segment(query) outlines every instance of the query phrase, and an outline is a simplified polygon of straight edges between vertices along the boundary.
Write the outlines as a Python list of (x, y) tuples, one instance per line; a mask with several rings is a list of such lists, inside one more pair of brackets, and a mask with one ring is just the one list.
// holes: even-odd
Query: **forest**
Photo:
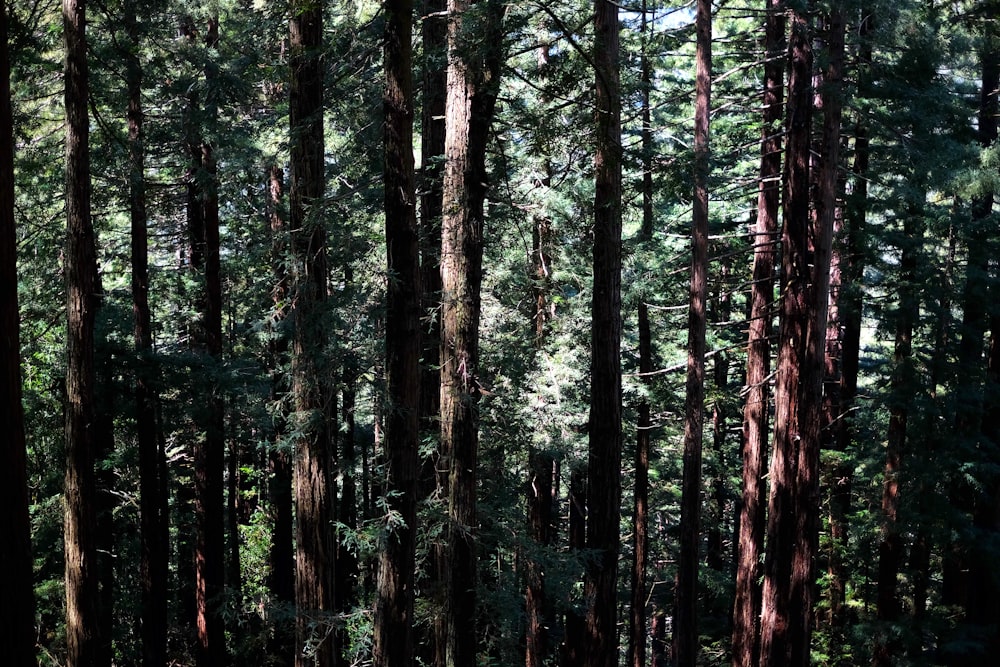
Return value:
[(5, 666), (633, 667), (994, 666), (1000, 654), (1000, 186), (1000, 1), (979, 0), (0, 0), (0, 662)]

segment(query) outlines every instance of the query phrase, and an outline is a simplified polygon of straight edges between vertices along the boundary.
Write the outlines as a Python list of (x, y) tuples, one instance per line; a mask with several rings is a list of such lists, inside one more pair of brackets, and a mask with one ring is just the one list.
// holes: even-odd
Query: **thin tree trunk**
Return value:
[[(202, 138), (192, 150), (200, 151), (199, 164), (205, 177), (191, 176), (197, 181), (195, 206), (200, 206), (205, 288), (201, 328), (208, 360), (207, 369), (210, 375), (207, 409), (203, 426), (204, 436), (197, 438), (194, 453), (195, 487), (195, 509), (197, 528), (197, 540), (195, 564), (198, 642), (196, 655), (199, 666), (216, 667), (227, 661), (223, 612), (225, 584), (225, 420), (223, 391), (218, 376), (223, 344), (222, 334), (221, 260), (219, 229), (219, 203), (214, 149), (208, 141)], [(206, 48), (215, 49), (218, 41), (218, 19), (210, 18), (206, 33)], [(205, 66), (206, 85), (211, 86), (217, 77), (217, 66), (209, 54)], [(211, 124), (216, 114), (213, 106), (206, 105), (206, 116)], [(202, 190), (201, 181), (207, 184)]]
[[(571, 469), (568, 503), (568, 546), (571, 554), (575, 555), (586, 547), (586, 521), (588, 504), (586, 471), (581, 466), (576, 466)], [(571, 605), (566, 614), (564, 628), (564, 642), (562, 648), (562, 659), (561, 663), (563, 667), (577, 667), (584, 662), (584, 637), (586, 629), (586, 616)]]
[[(525, 626), (525, 667), (542, 667), (549, 655), (549, 606), (545, 582), (544, 553), (552, 543), (554, 494), (553, 473), (554, 458), (549, 451), (541, 450), (533, 443), (528, 446), (527, 524), (530, 538), (534, 541), (533, 550), (526, 555)], [(552, 259), (549, 250), (552, 240), (552, 222), (544, 208), (533, 216), (532, 247), (529, 259), (532, 270), (534, 306), (531, 323), (534, 332), (535, 358), (545, 346), (550, 316), (548, 300)], [(538, 48), (538, 72), (543, 78), (549, 65), (549, 49), (546, 44)], [(549, 188), (551, 166), (547, 155), (541, 155), (543, 173), (539, 183), (543, 189)]]
[[(472, 3), (467, 0), (448, 0), (448, 57), (445, 156), (441, 258), (442, 300), (440, 360), (441, 366), (441, 447), (449, 466), (448, 497), (448, 579), (445, 611), (447, 627), (446, 664), (452, 667), (475, 664), (477, 648), (476, 623), (476, 560), (478, 434), (480, 289), (482, 276), (483, 222), (486, 191), (486, 148), (496, 100), (500, 63), (503, 5), (495, 0), (484, 0), (483, 13), (477, 17), (474, 33), (469, 31), (463, 20)], [(468, 46), (472, 38), (483, 47), (475, 50)]]
[(65, 46), (66, 174), (65, 203), (67, 222), (65, 265), (67, 293), (67, 352), (65, 430), (66, 454), (64, 531), (67, 663), (68, 667), (90, 667), (98, 664), (100, 632), (97, 604), (98, 586), (96, 563), (96, 492), (94, 474), (95, 441), (92, 425), (96, 416), (95, 397), (94, 324), (98, 305), (96, 247), (90, 207), (89, 121), (88, 107), (89, 93), (85, 0), (63, 0), (63, 10)]
[[(646, 601), (647, 591), (646, 579), (649, 541), (648, 532), (648, 505), (651, 432), (650, 403), (647, 395), (643, 394), (637, 410), (633, 522), (634, 543), (631, 576), (630, 616), (627, 667), (642, 667), (646, 664), (647, 626)], [(646, 0), (643, 0), (641, 26), (642, 48), (640, 66), (640, 81), (642, 125), (641, 131), (643, 176), (642, 181), (642, 220), (639, 238), (640, 246), (651, 241), (653, 234), (653, 143), (650, 102), (651, 76), (648, 52), (649, 28)], [(639, 370), (643, 384), (649, 388), (652, 369), (652, 340), (648, 306), (643, 298), (638, 305)]]
[(269, 645), (269, 653), (278, 658), (285, 664), (291, 663), (294, 650), (294, 633), (289, 623), (282, 620), (295, 604), (295, 572), (293, 532), (292, 464), (283, 442), (286, 435), (288, 409), (287, 402), (287, 382), (284, 371), (288, 353), (288, 338), (281, 330), (288, 314), (289, 279), (286, 269), (286, 258), (288, 251), (287, 229), (282, 210), (284, 195), (284, 172), (277, 164), (268, 168), (268, 221), (271, 238), (272, 296), (272, 309), (269, 334), (268, 367), (271, 381), (270, 400), (280, 404), (276, 414), (268, 463), (270, 478), (268, 486), (270, 510), (273, 522), (269, 559), (268, 587), (278, 606), (277, 619)]
[(769, 389), (774, 272), (781, 193), (782, 132), (779, 124), (783, 114), (783, 60), (785, 32), (785, 17), (781, 0), (768, 0), (765, 33), (766, 62), (764, 71), (763, 118), (760, 174), (756, 221), (752, 234), (754, 251), (751, 296), (742, 451), (743, 463), (742, 482), (743, 492), (739, 521), (738, 560), (733, 620), (733, 667), (756, 667), (759, 660), (761, 593), (760, 579), (762, 572), (760, 558), (764, 548), (766, 486), (763, 481), (766, 462), (769, 430)]
[[(899, 525), (900, 493), (900, 480), (906, 441), (909, 412), (905, 397), (911, 393), (915, 379), (911, 365), (913, 329), (918, 316), (919, 302), (914, 286), (917, 269), (917, 253), (920, 236), (916, 228), (919, 209), (913, 208), (904, 222), (902, 257), (900, 265), (902, 273), (899, 283), (899, 303), (896, 316), (894, 367), (890, 384), (891, 394), (896, 397), (890, 405), (882, 502), (882, 534), (879, 548), (876, 613), (878, 620), (887, 625), (898, 621), (901, 609), (897, 596), (897, 578), (903, 559), (904, 547), (902, 529)], [(873, 665), (884, 667), (893, 664), (898, 655), (898, 646), (887, 637), (894, 631), (888, 627), (882, 627), (876, 638), (873, 654)]]
[[(445, 15), (446, 0), (423, 0), (422, 37), (425, 63), (423, 77), (421, 132), (420, 204), (421, 248), (421, 314), (428, 319), (421, 331), (424, 359), (421, 368), (421, 440), (432, 438), (438, 445), (427, 459), (422, 462), (421, 496), (439, 499), (447, 498), (448, 462), (443, 456), (440, 445), (440, 340), (441, 274), (440, 267), (443, 172), (445, 149), (445, 122), (447, 83), (447, 44), (448, 24)], [(437, 609), (445, 607), (446, 583), (446, 546), (443, 540), (437, 539), (429, 546), (430, 560), (427, 569), (428, 580), (423, 586)], [(437, 613), (430, 620), (430, 636), (417, 647), (425, 662), (434, 667), (445, 667), (447, 624), (445, 615)]]
[(327, 244), (322, 202), (325, 189), (323, 109), (323, 66), (322, 62), (323, 6), (308, 0), (292, 0), (290, 26), (290, 155), (289, 224), (293, 261), (293, 304), (294, 332), (291, 351), (295, 444), (294, 470), (296, 570), (295, 592), (296, 606), (296, 667), (331, 667), (335, 662), (336, 648), (332, 629), (335, 594), (335, 546), (330, 526), (334, 516), (334, 493), (331, 469), (334, 460), (330, 422), (335, 413), (335, 399), (329, 387), (329, 370), (326, 356)]
[(7, 663), (13, 667), (30, 667), (35, 665), (35, 608), (26, 463), (26, 448), (21, 380), (16, 247), (13, 122), (10, 89), (7, 7), (0, 6), (0, 291), (0, 331), (4, 332), (0, 354), (0, 424), (4, 424), (0, 447), (3, 457), (0, 463), (0, 507), (4, 507), (0, 520), (0, 535), (4, 535), (4, 546), (0, 552), (0, 641)]
[(144, 164), (145, 158), (144, 135), (144, 115), (142, 105), (142, 69), (138, 57), (140, 43), (134, 3), (128, 2), (124, 19), (130, 45), (126, 68), (128, 95), (127, 121), (129, 130), (131, 254), (135, 347), (140, 359), (135, 381), (136, 417), (140, 475), (140, 562), (142, 589), (141, 629), (144, 667), (164, 667), (166, 663), (167, 637), (167, 596), (169, 533), (166, 480), (160, 473), (166, 468), (158, 420), (158, 394), (151, 381), (154, 373), (150, 359), (153, 341), (149, 296), (148, 241)]
[(712, 9), (710, 0), (699, 0), (697, 4), (696, 30), (697, 40), (696, 70), (694, 195), (692, 233), (692, 252), (688, 323), (688, 347), (679, 556), (675, 594), (675, 606), (673, 643), (674, 663), (680, 667), (695, 667), (698, 655), (698, 633), (697, 629), (702, 449), (704, 414), (704, 392), (708, 247), (708, 228), (709, 122), (711, 99), (711, 55)]
[(385, 493), (388, 509), (398, 517), (387, 529), (380, 555), (375, 612), (374, 663), (377, 667), (404, 666), (412, 663), (413, 588), (415, 560), (420, 402), (420, 273), (412, 146), (413, 114), (411, 68), (411, 39), (412, 3), (408, 0), (392, 0), (386, 4), (384, 63), (386, 79), (384, 98), (385, 124), (384, 129), (385, 229), (389, 276), (385, 326), (388, 413), (385, 434), (387, 471)]

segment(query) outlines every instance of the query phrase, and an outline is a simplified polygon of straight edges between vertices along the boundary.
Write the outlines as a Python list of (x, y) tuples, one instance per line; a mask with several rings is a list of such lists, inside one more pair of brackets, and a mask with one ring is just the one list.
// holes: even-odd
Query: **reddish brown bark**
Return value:
[[(449, 665), (475, 664), (477, 647), (476, 618), (476, 555), (478, 436), (480, 290), (482, 273), (484, 207), (487, 187), (486, 150), (496, 99), (500, 65), (503, 5), (495, 0), (483, 0), (473, 31), (463, 21), (472, 4), (469, 0), (448, 0), (448, 61), (446, 111), (446, 128), (441, 259), (442, 297), (440, 361), (441, 365), (441, 447), (449, 468), (448, 493), (448, 577), (445, 613), (447, 626), (446, 661)], [(469, 47), (472, 36), (481, 48)]]
[[(767, 667), (808, 665), (809, 659), (810, 620), (813, 585), (812, 559), (815, 547), (816, 508), (814, 501), (819, 449), (819, 423), (822, 364), (821, 341), (825, 334), (826, 293), (819, 301), (816, 279), (828, 278), (829, 240), (810, 233), (809, 189), (812, 47), (812, 35), (806, 14), (793, 10), (788, 14), (792, 28), (789, 54), (790, 60), (786, 122), (786, 145), (784, 174), (785, 195), (782, 240), (782, 278), (778, 360), (775, 394), (776, 407), (773, 454), (769, 474), (771, 485), (768, 510), (767, 543), (761, 621), (760, 664)], [(815, 250), (815, 274), (811, 266), (810, 239)]]
[(334, 604), (335, 545), (330, 527), (333, 518), (334, 493), (331, 469), (333, 456), (330, 423), (335, 412), (334, 397), (328, 384), (328, 365), (324, 350), (326, 342), (327, 243), (323, 212), (323, 196), (325, 188), (323, 108), (323, 69), (321, 57), (323, 29), (323, 7), (308, 0), (292, 0), (290, 26), (290, 152), (289, 227), (293, 260), (291, 317), (295, 320), (291, 354), (295, 429), (294, 489), (296, 513), (296, 640), (295, 667), (330, 667), (335, 661), (334, 633), (329, 632)]
[(94, 474), (95, 447), (93, 423), (96, 417), (95, 396), (94, 325), (98, 305), (96, 249), (90, 202), (89, 121), (88, 105), (89, 95), (86, 32), (86, 6), (84, 0), (63, 0), (63, 17), (65, 44), (66, 178), (65, 202), (67, 225), (65, 267), (67, 294), (67, 357), (65, 425), (66, 454), (64, 543), (65, 565), (67, 666), (88, 667), (97, 664), (101, 640), (97, 606), (98, 594), (96, 542), (96, 492)]
[(781, 189), (782, 137), (780, 123), (783, 113), (783, 88), (785, 21), (781, 0), (768, 0), (765, 30), (765, 46), (767, 57), (764, 73), (762, 146), (756, 221), (752, 233), (754, 252), (751, 295), (742, 452), (743, 462), (742, 483), (743, 491), (739, 522), (738, 555), (733, 621), (733, 667), (756, 667), (759, 659), (759, 622), (761, 606), (761, 556), (764, 546), (766, 487), (763, 481), (766, 463), (769, 428), (769, 388), (774, 272)]
[(704, 412), (704, 388), (707, 314), (708, 226), (709, 124), (711, 97), (711, 55), (712, 9), (710, 0), (699, 0), (697, 4), (696, 33), (695, 158), (691, 272), (689, 294), (688, 336), (683, 467), (678, 570), (675, 591), (675, 604), (673, 644), (674, 662), (681, 667), (695, 667), (699, 646), (697, 629), (701, 491)]
[(26, 471), (26, 445), (22, 402), (16, 248), (13, 123), (10, 90), (7, 8), (0, 6), (0, 291), (0, 385), (0, 422), (3, 426), (0, 448), (3, 458), (0, 462), (0, 507), (4, 508), (0, 518), (0, 535), (4, 535), (4, 546), (0, 551), (0, 645), (4, 647), (5, 660), (13, 667), (29, 667), (35, 665), (34, 601), (28, 494)]

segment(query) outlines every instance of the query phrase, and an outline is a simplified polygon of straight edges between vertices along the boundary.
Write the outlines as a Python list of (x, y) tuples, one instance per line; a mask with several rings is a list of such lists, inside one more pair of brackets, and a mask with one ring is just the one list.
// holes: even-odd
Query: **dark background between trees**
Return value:
[(993, 665), (1000, 649), (1000, 267), (997, 260), (999, 6), (996, 2), (762, 0), (593, 2), (222, 0), (5, 0), (0, 68), (0, 453), (0, 662), (12, 665), (452, 665), (600, 666)]

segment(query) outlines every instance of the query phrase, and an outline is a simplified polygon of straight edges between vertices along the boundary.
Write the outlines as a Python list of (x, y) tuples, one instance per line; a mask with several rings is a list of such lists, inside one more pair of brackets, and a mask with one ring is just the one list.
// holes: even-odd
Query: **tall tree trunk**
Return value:
[(761, 556), (764, 546), (766, 488), (763, 479), (766, 464), (769, 429), (769, 389), (774, 272), (781, 191), (782, 136), (780, 121), (783, 115), (783, 60), (785, 33), (785, 20), (782, 0), (768, 0), (765, 30), (765, 46), (767, 57), (764, 73), (762, 146), (756, 221), (752, 234), (754, 253), (753, 263), (742, 450), (743, 465), (742, 480), (743, 491), (739, 522), (738, 555), (733, 621), (733, 667), (756, 667), (759, 661), (761, 594)]
[[(549, 654), (549, 606), (545, 582), (545, 571), (542, 555), (552, 543), (554, 491), (553, 468), (555, 461), (551, 453), (531, 443), (528, 447), (527, 524), (530, 539), (534, 542), (532, 551), (526, 555), (525, 627), (525, 667), (542, 667)], [(549, 329), (548, 324), (550, 317), (548, 297), (551, 286), (551, 256), (549, 251), (552, 240), (552, 222), (544, 207), (533, 216), (532, 247), (529, 259), (532, 272), (534, 306), (531, 323), (534, 332), (535, 358), (544, 348)], [(545, 77), (549, 64), (549, 46), (544, 44), (538, 48), (538, 75)], [(548, 156), (542, 154), (542, 176), (538, 184), (544, 189), (549, 188), (551, 166)]]
[[(863, 305), (863, 282), (865, 266), (865, 246), (870, 148), (867, 119), (860, 113), (854, 127), (854, 158), (851, 170), (852, 190), (846, 201), (844, 247), (841, 253), (841, 285), (837, 311), (841, 331), (840, 352), (840, 377), (838, 390), (838, 419), (834, 426), (833, 447), (845, 458), (854, 437), (854, 405), (857, 394)], [(843, 628), (847, 622), (845, 604), (847, 577), (845, 554), (848, 543), (848, 533), (853, 481), (853, 465), (843, 458), (834, 466), (830, 496), (830, 554), (828, 565), (830, 584), (829, 590), (831, 622), (835, 628)], [(857, 78), (860, 95), (864, 96), (870, 87), (872, 54), (871, 34), (874, 28), (874, 15), (864, 9), (859, 29), (860, 41)]]
[(13, 118), (11, 105), (7, 7), (0, 7), (0, 291), (0, 331), (4, 331), (0, 344), (0, 423), (4, 425), (0, 443), (0, 507), (4, 508), (0, 522), (0, 535), (4, 535), (4, 547), (0, 551), (0, 645), (4, 647), (5, 658), (12, 667), (29, 667), (36, 664), (35, 652), (34, 601), (28, 489), (26, 471), (26, 447), (21, 382), (16, 237), (15, 217)]
[(149, 296), (148, 241), (144, 164), (145, 156), (142, 98), (143, 71), (138, 58), (140, 44), (135, 5), (130, 2), (125, 4), (124, 22), (130, 43), (126, 69), (128, 96), (127, 122), (129, 135), (130, 187), (129, 195), (131, 234), (132, 290), (134, 319), (134, 339), (139, 361), (135, 382), (136, 424), (139, 450), (140, 508), (141, 630), (144, 667), (164, 667), (167, 659), (167, 597), (169, 534), (166, 479), (160, 471), (165, 471), (165, 458), (158, 420), (159, 395), (152, 383), (154, 371), (151, 360), (153, 340)]
[[(423, 74), (421, 133), (420, 201), (421, 251), (421, 314), (428, 319), (421, 330), (424, 360), (421, 366), (421, 440), (431, 439), (438, 444), (427, 459), (421, 462), (421, 496), (439, 500), (447, 497), (448, 462), (443, 458), (439, 440), (440, 388), (441, 274), (440, 267), (443, 172), (445, 149), (445, 122), (447, 87), (447, 37), (446, 0), (424, 0), (421, 36), (426, 63)], [(427, 567), (428, 580), (424, 585), (427, 595), (438, 609), (445, 607), (446, 567), (446, 546), (440, 538), (429, 545), (430, 561)], [(437, 613), (430, 620), (430, 634), (418, 648), (426, 663), (435, 667), (444, 667), (447, 629), (446, 615)]]
[[(448, 57), (445, 156), (441, 258), (442, 300), (440, 360), (441, 366), (441, 448), (449, 465), (448, 502), (448, 581), (445, 613), (447, 622), (446, 663), (450, 667), (476, 664), (476, 584), (477, 578), (476, 529), (477, 520), (476, 501), (478, 454), (478, 400), (480, 393), (478, 377), (480, 301), (482, 270), (484, 205), (486, 194), (486, 148), (496, 100), (501, 53), (503, 5), (495, 0), (480, 0), (473, 32), (463, 21), (472, 4), (467, 0), (448, 0)], [(470, 39), (482, 45), (472, 49)]]
[[(1000, 624), (1000, 587), (996, 582), (994, 573), (997, 556), (996, 541), (1000, 528), (1000, 478), (995, 471), (1000, 463), (1000, 425), (998, 391), (1000, 372), (1000, 317), (994, 312), (989, 316), (990, 333), (983, 393), (979, 451), (981, 488), (976, 490), (973, 503), (972, 520), (976, 540), (968, 549), (969, 584), (965, 606), (966, 623), (981, 633), (983, 644), (974, 664), (985, 665), (993, 663), (1000, 645), (998, 635)], [(995, 193), (990, 189), (973, 202), (973, 226), (969, 250), (969, 283), (974, 283), (972, 290), (966, 290), (965, 307), (976, 305), (976, 316), (986, 320), (986, 308), (997, 291), (996, 274), (990, 276), (989, 239), (994, 229), (991, 224)], [(982, 84), (979, 117), (980, 144), (985, 149), (995, 144), (998, 133), (998, 105), (997, 90), (1000, 85), (1000, 38), (988, 33), (983, 38), (981, 49)], [(982, 332), (976, 327), (969, 343), (962, 339), (963, 345), (969, 347), (969, 359), (973, 357), (972, 351)]]
[(588, 607), (583, 649), (585, 667), (610, 667), (618, 662), (617, 619), (617, 568), (620, 545), (621, 461), (622, 438), (621, 429), (621, 245), (622, 223), (621, 106), (619, 76), (619, 25), (617, 4), (608, 0), (595, 0), (594, 44), (593, 59), (595, 69), (596, 125), (592, 319), (591, 330), (591, 389), (589, 417), (587, 547), (595, 552), (585, 577), (584, 592)]
[(96, 416), (95, 395), (94, 326), (98, 304), (96, 246), (90, 206), (89, 119), (88, 109), (89, 89), (87, 57), (85, 0), (64, 0), (63, 9), (65, 46), (66, 174), (65, 203), (67, 222), (65, 265), (67, 296), (67, 358), (65, 428), (66, 452), (64, 541), (65, 565), (67, 665), (71, 667), (90, 667), (98, 664), (100, 632), (97, 604), (98, 594), (96, 541), (96, 490), (94, 474), (95, 441), (92, 425)]
[(331, 470), (333, 456), (330, 423), (335, 410), (326, 355), (327, 248), (323, 201), (325, 186), (324, 153), (322, 40), (323, 6), (308, 0), (292, 0), (290, 27), (290, 150), (289, 227), (293, 260), (293, 299), (294, 332), (291, 351), (295, 444), (294, 470), (296, 570), (296, 667), (334, 665), (336, 648), (331, 627), (335, 596), (335, 546), (330, 526), (334, 516), (334, 494)]
[(387, 527), (380, 555), (375, 616), (374, 656), (377, 667), (410, 665), (412, 661), (413, 588), (415, 559), (420, 401), (420, 272), (412, 145), (413, 111), (411, 69), (411, 39), (412, 3), (408, 0), (392, 0), (386, 3), (384, 62), (386, 81), (384, 99), (385, 124), (384, 129), (385, 228), (389, 276), (385, 326), (388, 414), (385, 432), (387, 473), (385, 491), (388, 507), (399, 518)]
[(684, 444), (678, 571), (676, 584), (673, 647), (675, 664), (681, 667), (695, 667), (698, 655), (698, 634), (697, 629), (702, 447), (704, 415), (704, 392), (708, 250), (708, 226), (709, 124), (711, 97), (711, 35), (712, 9), (710, 0), (699, 0), (697, 4), (696, 29), (697, 49), (696, 66), (694, 189), (692, 233), (692, 251), (688, 322), (688, 351), (686, 384)]
[(268, 493), (272, 522), (272, 534), (269, 556), (268, 587), (278, 606), (277, 619), (269, 645), (269, 653), (279, 658), (283, 664), (291, 663), (294, 650), (294, 634), (290, 623), (282, 620), (295, 603), (295, 559), (293, 535), (292, 463), (283, 441), (287, 436), (288, 388), (284, 370), (288, 354), (288, 337), (281, 329), (288, 315), (289, 277), (286, 268), (288, 243), (286, 223), (282, 211), (284, 192), (284, 177), (282, 167), (272, 164), (268, 170), (268, 224), (271, 237), (272, 297), (272, 310), (269, 324), (268, 369), (270, 376), (270, 400), (280, 405), (275, 412), (274, 429), (268, 460), (269, 476)]
[[(188, 204), (200, 208), (200, 244), (203, 252), (205, 290), (202, 308), (201, 335), (203, 340), (210, 391), (203, 423), (200, 428), (205, 434), (196, 438), (194, 452), (195, 511), (197, 532), (195, 564), (196, 585), (197, 647), (196, 655), (199, 666), (214, 667), (225, 664), (227, 659), (223, 613), (225, 584), (225, 429), (223, 392), (219, 377), (223, 343), (222, 336), (221, 263), (219, 228), (219, 204), (214, 149), (206, 139), (200, 138), (190, 150), (200, 153), (196, 162), (204, 174), (193, 174), (195, 201)], [(208, 23), (205, 46), (210, 50), (216, 49), (218, 40), (218, 20), (212, 17)], [(206, 56), (205, 71), (206, 84), (211, 87), (217, 77), (217, 66), (210, 54)], [(216, 116), (211, 93), (206, 96), (205, 116), (211, 124)]]
[[(648, 505), (651, 428), (649, 395), (643, 394), (638, 407), (636, 437), (633, 524), (634, 543), (632, 565), (628, 654), (626, 667), (643, 667), (646, 663), (647, 628), (646, 579), (649, 541), (648, 534)], [(640, 69), (640, 85), (642, 122), (641, 135), (643, 176), (642, 181), (642, 220), (639, 238), (640, 245), (649, 243), (653, 235), (654, 214), (653, 207), (653, 144), (650, 101), (651, 71), (648, 53), (649, 25), (647, 18), (647, 2), (642, 0), (641, 32), (642, 46)], [(638, 308), (639, 370), (642, 382), (648, 389), (652, 370), (652, 351), (650, 319), (645, 299), (641, 299)]]
[(818, 467), (819, 433), (808, 430), (818, 425), (822, 370), (821, 354), (810, 346), (810, 332), (821, 324), (825, 335), (825, 316), (821, 323), (817, 313), (827, 305), (818, 301), (815, 278), (829, 269), (822, 264), (823, 239), (813, 238), (816, 269), (812, 272), (810, 258), (809, 170), (811, 107), (812, 35), (805, 12), (789, 11), (792, 29), (786, 124), (784, 223), (782, 237), (782, 279), (778, 362), (775, 395), (776, 406), (774, 448), (771, 464), (764, 584), (762, 600), (760, 665), (767, 667), (808, 665), (809, 632), (809, 610), (812, 600), (812, 562), (816, 508), (810, 506), (814, 472)]

